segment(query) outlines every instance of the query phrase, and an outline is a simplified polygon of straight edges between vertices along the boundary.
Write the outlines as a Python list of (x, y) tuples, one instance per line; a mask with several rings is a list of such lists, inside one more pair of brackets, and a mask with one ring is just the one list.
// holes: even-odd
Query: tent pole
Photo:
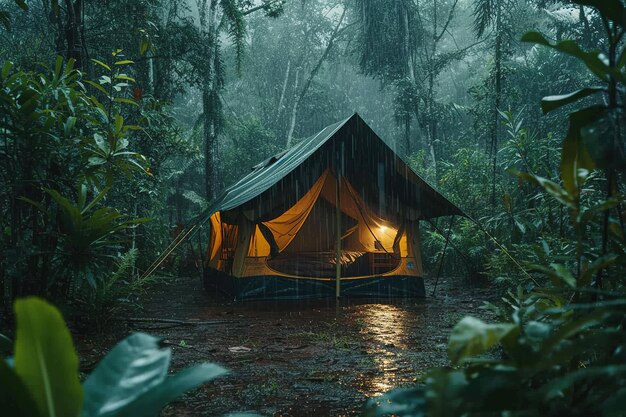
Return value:
[(340, 297), (341, 286), (340, 282), (341, 276), (341, 221), (340, 196), (341, 176), (338, 169), (337, 171), (336, 192), (336, 272), (335, 283), (336, 281), (335, 292), (336, 298), (339, 299)]
[(455, 217), (454, 214), (451, 218), (447, 233), (446, 240), (443, 251), (441, 256), (435, 284), (433, 289), (432, 296), (435, 296), (435, 294), (442, 269), (446, 250), (447, 250), (448, 245), (451, 231)]

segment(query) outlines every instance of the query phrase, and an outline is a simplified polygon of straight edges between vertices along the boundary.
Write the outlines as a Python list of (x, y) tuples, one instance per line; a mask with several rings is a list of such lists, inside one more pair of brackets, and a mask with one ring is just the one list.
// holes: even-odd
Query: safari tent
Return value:
[(237, 299), (287, 299), (338, 296), (345, 297), (424, 296), (424, 288), (419, 233), (419, 220), (461, 214), (460, 210), (418, 176), (358, 115), (354, 115), (346, 120), (327, 127), (317, 134), (253, 167), (249, 174), (223, 192), (212, 204), (204, 218), (209, 227), (209, 240), (207, 258), (210, 273), (205, 274), (205, 284), (233, 294)]

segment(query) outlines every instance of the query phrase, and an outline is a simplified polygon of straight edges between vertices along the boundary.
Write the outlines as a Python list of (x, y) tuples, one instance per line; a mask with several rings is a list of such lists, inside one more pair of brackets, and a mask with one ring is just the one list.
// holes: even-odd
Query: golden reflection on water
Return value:
[(392, 305), (380, 304), (371, 304), (361, 306), (360, 314), (355, 314), (355, 319), (361, 321), (362, 325), (361, 332), (368, 356), (372, 358), (375, 372), (369, 372), (363, 375), (358, 387), (359, 391), (369, 397), (381, 395), (398, 385), (397, 374), (400, 356), (398, 350), (403, 350), (408, 348), (407, 340), (408, 336), (410, 314), (406, 310)]

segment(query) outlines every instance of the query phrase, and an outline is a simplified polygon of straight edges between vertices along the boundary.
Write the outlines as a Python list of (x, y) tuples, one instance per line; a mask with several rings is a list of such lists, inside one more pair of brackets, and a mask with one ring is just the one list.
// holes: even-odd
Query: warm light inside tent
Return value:
[(381, 233), (385, 233), (387, 229), (387, 227), (383, 225), (379, 227), (381, 228), (380, 229)]

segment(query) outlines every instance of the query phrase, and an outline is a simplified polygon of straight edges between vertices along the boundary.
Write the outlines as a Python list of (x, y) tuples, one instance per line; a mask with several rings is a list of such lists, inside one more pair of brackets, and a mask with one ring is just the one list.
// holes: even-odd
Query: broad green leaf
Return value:
[(580, 134), (582, 140), (596, 165), (603, 170), (608, 171), (612, 169), (626, 173), (626, 150), (624, 142), (620, 137), (623, 137), (622, 126), (624, 122), (624, 112), (620, 109), (615, 109), (601, 108), (595, 116), (597, 116), (586, 125), (581, 127)]
[(58, 417), (75, 417), (79, 415), (82, 406), (83, 394), (78, 375), (79, 361), (69, 332), (59, 311), (55, 307), (40, 299), (32, 297), (15, 301), (15, 310), (17, 325), (15, 348), (15, 370), (32, 396), (41, 416)]
[(507, 323), (488, 324), (479, 319), (472, 317), (464, 317), (453, 329), (450, 335), (448, 345), (448, 354), (453, 364), (457, 364), (467, 357), (484, 353), (500, 342), (505, 337), (515, 331), (519, 331), (519, 328), (515, 325)]
[(593, 51), (589, 52), (582, 50), (578, 44), (572, 40), (565, 40), (552, 45), (543, 35), (537, 32), (526, 32), (521, 39), (524, 42), (534, 43), (546, 46), (577, 58), (581, 61), (597, 76), (607, 82), (609, 74), (613, 73), (613, 71), (606, 62), (601, 59), (601, 55), (599, 51)]
[(566, 105), (577, 101), (583, 98), (598, 92), (606, 91), (606, 89), (602, 87), (592, 87), (588, 88), (584, 88), (568, 94), (562, 95), (556, 95), (544, 97), (541, 101), (542, 109), (544, 113), (547, 113), (554, 110)]
[(567, 135), (563, 142), (563, 146), (561, 156), (561, 177), (563, 181), (564, 187), (569, 194), (577, 196), (582, 182), (579, 179), (579, 172), (581, 168), (589, 171), (596, 167), (581, 137), (581, 129), (599, 118), (606, 109), (602, 106), (592, 106), (569, 114), (569, 126)]
[(134, 61), (130, 60), (119, 60), (121, 61), (117, 61), (113, 64), (118, 65), (123, 65), (134, 64)]
[(116, 345), (105, 357), (84, 383), (85, 397), (83, 416), (113, 416), (147, 392), (164, 381), (170, 363), (171, 353), (170, 349), (160, 349), (159, 344), (159, 339), (142, 333), (135, 333)]
[(115, 414), (116, 417), (156, 417), (164, 406), (184, 393), (210, 380), (214, 379), (227, 373), (226, 369), (214, 364), (201, 364), (185, 369), (174, 375), (166, 377), (164, 381), (138, 398), (132, 403), (125, 407)]
[(10, 417), (34, 417), (41, 416), (31, 396), (23, 382), (19, 378), (14, 369), (10, 368), (3, 358), (0, 358), (0, 409), (4, 412), (10, 411)]
[(91, 60), (95, 63), (103, 67), (109, 71), (111, 71), (111, 67), (106, 64), (103, 62), (99, 60), (95, 59), (92, 58)]

